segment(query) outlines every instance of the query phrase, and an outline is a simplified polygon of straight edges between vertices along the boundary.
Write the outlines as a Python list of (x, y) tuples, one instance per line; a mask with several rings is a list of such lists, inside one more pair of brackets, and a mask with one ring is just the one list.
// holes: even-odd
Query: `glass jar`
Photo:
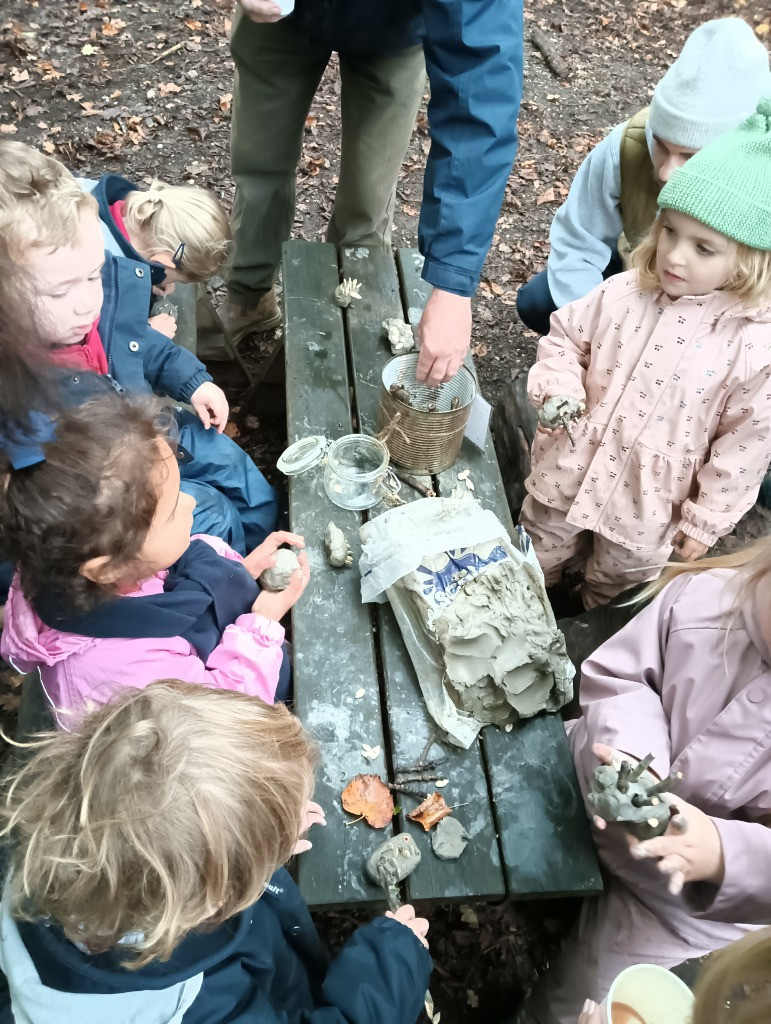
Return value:
[(287, 475), (302, 473), (324, 462), (323, 481), (326, 493), (333, 503), (345, 509), (364, 510), (373, 507), (389, 492), (396, 493), (400, 488), (400, 482), (389, 469), (389, 453), (385, 444), (375, 437), (351, 433), (331, 442), (318, 435), (295, 442), (278, 460), (278, 468)]

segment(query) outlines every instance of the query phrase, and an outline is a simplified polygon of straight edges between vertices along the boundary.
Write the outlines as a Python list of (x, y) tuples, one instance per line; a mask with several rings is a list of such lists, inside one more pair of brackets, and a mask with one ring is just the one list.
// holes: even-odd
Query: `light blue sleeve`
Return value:
[(603, 274), (623, 229), (620, 206), (620, 146), (624, 128), (624, 122), (614, 128), (589, 154), (578, 169), (565, 202), (556, 213), (550, 231), (550, 253), (547, 265), (548, 285), (555, 303), (558, 308), (586, 295), (603, 280)]

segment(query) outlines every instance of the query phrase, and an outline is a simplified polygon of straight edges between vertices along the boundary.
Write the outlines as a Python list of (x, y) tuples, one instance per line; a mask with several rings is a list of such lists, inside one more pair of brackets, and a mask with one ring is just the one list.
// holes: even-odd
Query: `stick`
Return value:
[(398, 783), (386, 783), (387, 788), (392, 791), (412, 796), (422, 801), (427, 798), (427, 793)]
[(564, 79), (570, 77), (570, 68), (557, 51), (553, 43), (540, 28), (534, 26), (530, 33), (530, 40), (542, 55), (547, 66), (557, 78)]
[(153, 64), (159, 60), (173, 53), (182, 48), (184, 42), (179, 42), (161, 53), (148, 62), (147, 61), (148, 65)]
[(395, 779), (396, 785), (401, 785), (405, 783), (421, 781), (437, 781), (443, 777), (427, 771), (417, 771), (413, 772), (398, 772)]
[(392, 465), (391, 467), (396, 477), (412, 488), (424, 497), (432, 497), (436, 496), (436, 492), (431, 488), (413, 477), (404, 473)]

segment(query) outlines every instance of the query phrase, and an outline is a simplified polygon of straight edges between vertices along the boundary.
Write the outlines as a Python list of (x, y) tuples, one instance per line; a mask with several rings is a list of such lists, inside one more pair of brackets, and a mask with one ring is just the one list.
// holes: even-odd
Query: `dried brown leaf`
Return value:
[(393, 795), (378, 775), (358, 774), (342, 792), (342, 805), (345, 810), (357, 816), (362, 816), (373, 828), (383, 828), (392, 821), (394, 810)]
[(441, 794), (433, 792), (412, 812), (407, 815), (409, 819), (420, 823), (427, 832), (443, 818), (451, 814), (452, 809), (448, 805)]
[(556, 200), (555, 189), (552, 186), (540, 194), (536, 200), (536, 205), (539, 206), (545, 203), (553, 202)]

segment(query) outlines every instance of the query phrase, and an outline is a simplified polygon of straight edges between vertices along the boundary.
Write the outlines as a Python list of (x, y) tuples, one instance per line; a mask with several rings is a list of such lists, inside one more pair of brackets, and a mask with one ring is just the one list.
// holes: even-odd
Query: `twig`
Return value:
[(391, 468), (394, 473), (399, 479), (424, 497), (432, 497), (436, 496), (436, 492), (430, 487), (413, 477), (402, 472), (392, 465)]
[(542, 55), (547, 66), (557, 78), (563, 79), (569, 77), (571, 72), (568, 65), (559, 54), (551, 41), (539, 27), (535, 26), (531, 29), (530, 36), (531, 41)]
[(439, 781), (443, 776), (426, 771), (416, 771), (414, 772), (396, 773), (395, 781), (398, 786), (405, 783), (421, 781), (425, 782), (430, 781)]
[(415, 764), (403, 766), (395, 766), (394, 771), (395, 776), (402, 776), (406, 773), (411, 773), (420, 770), (429, 770), (437, 768), (441, 764), (445, 763), (447, 759), (446, 755), (433, 760), (427, 761), (423, 760)]
[(428, 763), (427, 759), (432, 747), (437, 740), (437, 735), (436, 731), (432, 731), (429, 735), (424, 747), (422, 750), (414, 767), (417, 769), (424, 769)]
[(395, 783), (386, 783), (387, 788), (392, 791), (412, 796), (422, 801), (427, 798), (427, 794), (423, 791), (422, 791)]
[(164, 51), (156, 56), (151, 60), (147, 62), (149, 66), (150, 65), (182, 48), (184, 42), (179, 42)]

